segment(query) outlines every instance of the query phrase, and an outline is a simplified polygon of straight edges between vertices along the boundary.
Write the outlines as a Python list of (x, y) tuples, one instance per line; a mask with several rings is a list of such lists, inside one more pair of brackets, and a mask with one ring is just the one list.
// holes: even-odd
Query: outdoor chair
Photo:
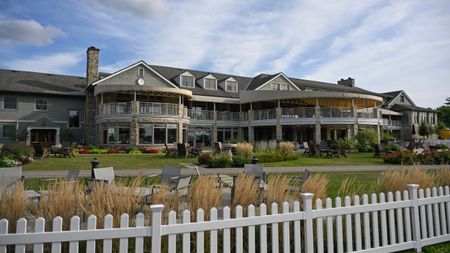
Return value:
[(310, 150), (308, 142), (303, 142), (304, 151), (304, 155), (306, 155), (310, 153)]
[(41, 143), (37, 142), (33, 142), (32, 145), (32, 146), (34, 150), (34, 156), (35, 160), (37, 158), (41, 159), (45, 158), (49, 158), (50, 153), (49, 149), (43, 147)]
[(180, 158), (185, 158), (187, 157), (188, 151), (185, 143), (177, 143), (177, 157)]
[(382, 153), (387, 153), (385, 148), (384, 144), (380, 143), (378, 144), (376, 144), (373, 146), (374, 150), (375, 154), (374, 152), (373, 158), (381, 158)]
[(161, 183), (169, 185), (170, 188), (172, 189), (177, 187), (179, 179), (180, 179), (181, 171), (181, 169), (180, 168), (168, 167), (164, 167), (160, 176), (161, 180)]
[[(66, 175), (63, 179), (63, 181), (69, 182), (72, 181), (76, 181), (79, 175), (80, 171), (79, 169), (73, 168), (71, 170), (70, 168)], [(55, 181), (58, 179), (56, 178), (48, 178), (44, 180), (51, 181)]]
[(309, 157), (316, 156), (320, 155), (320, 152), (316, 145), (314, 143), (310, 143), (312, 144), (309, 144), (309, 150), (310, 150), (308, 155)]
[[(1, 193), (5, 189), (8, 191), (12, 190), (16, 183), (23, 182), (26, 186), (26, 178), (23, 176), (21, 167), (12, 167), (5, 170), (1, 170), (0, 173), (0, 191)], [(37, 191), (33, 190), (25, 190), (25, 195), (30, 199), (39, 199), (40, 195)]]
[(303, 188), (305, 183), (308, 179), (311, 174), (311, 171), (307, 169), (306, 168), (302, 176), (300, 177), (296, 177), (292, 180), (293, 184), (293, 185), (288, 186), (288, 191), (293, 192), (303, 192)]
[(264, 172), (264, 168), (262, 164), (245, 164), (244, 167), (244, 174), (253, 176), (256, 179), (264, 186), (266, 182), (266, 173)]
[(190, 147), (189, 153), (189, 157), (198, 157), (200, 155), (204, 148), (204, 146), (202, 142), (197, 142), (195, 147), (191, 148)]
[(177, 153), (177, 149), (173, 147), (169, 148), (167, 144), (168, 143), (164, 143), (165, 147), (165, 157), (176, 157)]
[(222, 144), (221, 142), (215, 142), (214, 145), (214, 152), (215, 154), (219, 154), (222, 153), (223, 149)]

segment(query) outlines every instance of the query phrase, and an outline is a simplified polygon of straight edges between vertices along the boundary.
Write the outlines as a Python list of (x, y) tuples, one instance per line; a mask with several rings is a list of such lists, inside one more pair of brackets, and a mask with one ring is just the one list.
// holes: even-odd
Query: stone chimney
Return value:
[(350, 77), (347, 78), (349, 79), (343, 79), (343, 78), (336, 83), (339, 85), (351, 87), (355, 87), (355, 79), (354, 79)]
[(99, 79), (99, 72), (98, 68), (99, 62), (99, 49), (96, 48), (92, 46), (88, 48), (86, 52), (87, 56), (86, 73), (86, 82), (87, 86), (91, 84)]

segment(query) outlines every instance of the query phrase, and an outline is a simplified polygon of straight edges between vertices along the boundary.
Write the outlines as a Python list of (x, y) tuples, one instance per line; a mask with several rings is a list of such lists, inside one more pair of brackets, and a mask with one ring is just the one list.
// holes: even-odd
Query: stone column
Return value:
[(380, 143), (381, 141), (381, 128), (380, 109), (379, 107), (376, 107), (374, 110), (376, 114), (377, 122), (377, 142)]
[(255, 144), (254, 131), (254, 127), (250, 124), (253, 122), (254, 118), (254, 114), (252, 109), (251, 108), (248, 112), (248, 139), (249, 143)]
[(183, 123), (179, 122), (177, 125), (177, 142), (179, 143), (183, 143)]
[(293, 134), (292, 132), (293, 136), (293, 141), (298, 142), (298, 128), (297, 126), (293, 126), (292, 128)]
[(213, 143), (218, 142), (218, 137), (217, 133), (218, 129), (217, 122), (217, 116), (216, 105), (214, 102), (213, 107), (213, 116), (212, 133), (212, 141)]
[(351, 133), (352, 137), (356, 136), (356, 135), (358, 131), (358, 127), (357, 112), (357, 107), (353, 99), (352, 100), (352, 107), (351, 111), (353, 120), (353, 124), (352, 126)]
[(275, 111), (276, 121), (276, 137), (277, 141), (282, 141), (282, 131), (281, 120), (282, 110), (280, 106), (280, 102), (278, 99), (278, 106), (277, 106)]
[(315, 140), (314, 140), (316, 144), (320, 144), (321, 140), (321, 128), (320, 117), (321, 119), (320, 110), (320, 106), (316, 105), (315, 108), (315, 120), (316, 118), (315, 125)]
[(133, 145), (138, 145), (139, 143), (139, 126), (137, 118), (137, 114), (139, 113), (139, 102), (137, 101), (131, 101), (131, 110), (132, 118), (130, 124), (130, 144)]

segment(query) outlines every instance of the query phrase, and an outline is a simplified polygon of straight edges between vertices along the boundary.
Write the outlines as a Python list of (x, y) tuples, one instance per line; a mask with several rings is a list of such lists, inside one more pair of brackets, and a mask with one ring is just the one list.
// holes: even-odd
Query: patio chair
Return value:
[(185, 158), (187, 157), (188, 151), (185, 143), (177, 143), (177, 157), (180, 158)]
[(214, 145), (214, 152), (215, 154), (219, 154), (222, 153), (223, 149), (222, 144), (221, 142), (215, 142)]
[(168, 167), (164, 167), (160, 176), (161, 180), (161, 183), (167, 184), (172, 189), (177, 187), (179, 179), (180, 179), (181, 171), (181, 169), (180, 168)]
[(45, 158), (49, 158), (50, 154), (50, 153), (49, 149), (43, 147), (41, 143), (39, 142), (34, 142), (33, 141), (32, 146), (34, 150), (34, 156), (35, 160), (37, 158), (41, 159)]
[(386, 153), (386, 150), (384, 144), (380, 143), (378, 144), (376, 144), (373, 146), (374, 150), (375, 154), (374, 152), (373, 158), (381, 158), (382, 153)]
[(168, 143), (164, 143), (165, 147), (165, 157), (176, 157), (177, 153), (177, 149), (172, 147), (170, 149), (167, 144)]
[(265, 171), (264, 173), (264, 168), (262, 164), (245, 164), (244, 167), (244, 174), (253, 176), (254, 177), (264, 183), (265, 183), (266, 175)]
[(198, 157), (200, 155), (204, 148), (204, 144), (201, 142), (197, 142), (195, 147), (191, 148), (189, 151), (189, 157)]
[(310, 153), (310, 150), (308, 142), (303, 142), (304, 150), (304, 155), (306, 155)]
[(94, 169), (94, 180), (106, 183), (107, 185), (111, 185), (114, 182), (115, 176), (114, 172), (113, 167), (106, 167), (104, 168), (98, 168)]
[[(1, 170), (0, 173), (0, 192), (2, 192), (5, 188), (8, 192), (9, 191), (18, 183), (23, 181), (26, 186), (26, 178), (23, 176), (21, 167), (12, 167), (5, 170)], [(25, 190), (25, 195), (30, 199), (39, 199), (40, 195), (37, 191), (33, 190)]]

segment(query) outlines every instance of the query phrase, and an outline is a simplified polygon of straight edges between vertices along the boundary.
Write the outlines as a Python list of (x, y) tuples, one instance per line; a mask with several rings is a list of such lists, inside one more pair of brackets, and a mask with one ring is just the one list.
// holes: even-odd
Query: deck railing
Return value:
[(140, 102), (139, 105), (139, 110), (140, 114), (161, 115), (168, 115), (177, 116), (178, 114), (178, 104), (163, 103), (145, 102)]
[[(357, 196), (341, 198), (321, 200), (317, 199), (313, 207), (313, 194), (302, 193), (302, 211), (298, 200), (291, 203), (284, 202), (280, 208), (276, 202), (267, 207), (264, 203), (257, 207), (251, 205), (246, 208), (238, 205), (232, 213), (228, 206), (220, 210), (213, 208), (209, 211), (209, 220), (205, 220), (205, 211), (201, 209), (195, 210), (196, 221), (191, 220), (191, 211), (187, 210), (178, 215), (175, 211), (168, 212), (168, 223), (163, 220), (163, 205), (154, 205), (150, 207), (152, 211), (151, 226), (146, 226), (144, 214), (140, 213), (130, 222), (129, 214), (123, 214), (120, 218), (120, 227), (113, 228), (113, 216), (109, 215), (105, 216), (103, 224), (97, 226), (97, 216), (91, 215), (85, 220), (77, 216), (70, 218), (70, 230), (62, 231), (63, 220), (60, 216), (51, 221), (46, 221), (42, 218), (38, 218), (29, 225), (27, 220), (22, 218), (17, 221), (16, 233), (8, 233), (9, 229), (8, 221), (4, 219), (0, 221), (0, 252), (6, 252), (8, 247), (14, 248), (16, 252), (25, 252), (26, 245), (32, 245), (34, 252), (43, 252), (44, 244), (48, 244), (52, 252), (61, 252), (63, 242), (68, 242), (68, 252), (78, 252), (81, 241), (87, 241), (84, 245), (86, 252), (95, 252), (98, 245), (103, 246), (103, 252), (111, 252), (113, 245), (112, 239), (118, 239), (118, 252), (127, 252), (130, 245), (129, 238), (134, 238), (134, 252), (144, 252), (144, 239), (151, 238), (151, 252), (157, 253), (161, 252), (162, 242), (165, 241), (168, 252), (216, 252), (220, 251), (227, 252), (233, 251), (238, 252), (335, 252), (392, 252), (413, 249), (419, 253), (424, 246), (450, 241), (450, 192), (448, 186), (422, 190), (418, 190), (418, 185), (408, 185), (408, 191)], [(44, 231), (46, 222), (52, 222), (52, 231)]]
[(351, 118), (352, 116), (352, 114), (351, 110), (347, 110), (336, 108), (325, 107), (321, 107), (320, 109), (321, 117), (326, 118)]
[(188, 109), (188, 115), (191, 119), (198, 120), (213, 120), (213, 111), (202, 110), (198, 110)]
[(262, 120), (275, 119), (276, 117), (276, 110), (274, 109), (266, 109), (262, 110), (257, 110), (253, 111), (254, 115), (254, 120)]
[(282, 108), (282, 118), (290, 119), (301, 118), (311, 118), (315, 117), (315, 108), (313, 107), (297, 107), (295, 108)]
[(217, 111), (217, 120), (226, 121), (239, 121), (240, 119), (239, 112), (220, 111), (219, 111)]
[(124, 103), (110, 103), (102, 104), (101, 106), (102, 110), (101, 108), (102, 115), (106, 115), (125, 114), (130, 114), (131, 112), (131, 103), (127, 102), (122, 102)]

